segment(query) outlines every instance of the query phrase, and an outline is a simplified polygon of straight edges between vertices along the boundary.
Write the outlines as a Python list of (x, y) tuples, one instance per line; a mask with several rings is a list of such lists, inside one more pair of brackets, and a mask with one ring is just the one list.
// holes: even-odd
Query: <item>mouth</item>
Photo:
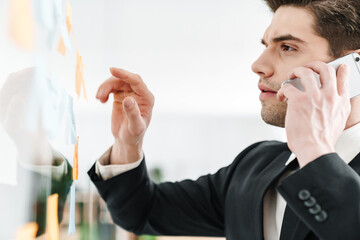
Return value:
[(261, 92), (266, 93), (278, 93), (275, 91), (273, 91), (261, 90)]
[(275, 97), (277, 95), (277, 91), (274, 90), (262, 84), (260, 84), (258, 85), (260, 92), (261, 90), (260, 96), (260, 100), (265, 100), (267, 98), (271, 97)]

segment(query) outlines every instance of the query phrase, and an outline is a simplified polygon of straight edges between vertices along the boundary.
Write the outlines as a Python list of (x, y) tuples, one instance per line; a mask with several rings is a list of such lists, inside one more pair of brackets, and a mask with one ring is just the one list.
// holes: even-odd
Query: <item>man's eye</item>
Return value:
[(296, 49), (287, 45), (283, 44), (282, 46), (281, 44), (281, 49), (284, 51), (296, 51)]

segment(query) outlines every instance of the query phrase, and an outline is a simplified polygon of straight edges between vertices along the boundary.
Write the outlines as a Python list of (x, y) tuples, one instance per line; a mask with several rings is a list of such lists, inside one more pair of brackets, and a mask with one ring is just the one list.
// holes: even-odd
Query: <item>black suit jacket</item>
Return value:
[[(106, 181), (102, 181), (95, 173), (95, 164), (89, 171), (89, 175), (106, 203), (115, 223), (137, 234), (168, 235), (207, 236), (225, 237), (229, 240), (263, 239), (263, 199), (267, 190), (286, 170), (285, 164), (291, 153), (286, 143), (267, 141), (252, 145), (239, 154), (231, 165), (221, 169), (215, 174), (203, 176), (195, 181), (185, 180), (180, 182), (155, 184), (149, 179), (146, 168), (145, 161), (137, 168), (114, 177)], [(293, 214), (293, 220), (282, 229), (281, 240), (326, 239), (344, 239), (349, 240), (360, 239), (360, 188), (360, 154), (348, 165), (335, 153), (322, 156), (311, 163), (282, 180), (277, 189), (287, 202), (288, 206)], [(310, 208), (317, 210), (320, 206), (320, 211), (310, 213)], [(319, 205), (314, 207), (314, 202)]]

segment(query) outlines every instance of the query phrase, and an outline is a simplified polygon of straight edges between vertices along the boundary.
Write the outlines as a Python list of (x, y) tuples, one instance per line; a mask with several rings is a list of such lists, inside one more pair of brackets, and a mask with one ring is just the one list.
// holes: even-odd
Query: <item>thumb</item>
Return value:
[(136, 102), (133, 97), (126, 97), (123, 102), (123, 108), (125, 113), (128, 120), (129, 125), (128, 125), (130, 133), (134, 134), (135, 135), (141, 135), (145, 130), (145, 126), (144, 121), (141, 116), (140, 110), (137, 103)]

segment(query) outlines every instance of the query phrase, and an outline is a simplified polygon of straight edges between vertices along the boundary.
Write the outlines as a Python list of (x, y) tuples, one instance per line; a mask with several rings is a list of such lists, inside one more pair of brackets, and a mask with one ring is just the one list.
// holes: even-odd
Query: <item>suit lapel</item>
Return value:
[(360, 176), (360, 152), (349, 164), (350, 168), (351, 166)]

